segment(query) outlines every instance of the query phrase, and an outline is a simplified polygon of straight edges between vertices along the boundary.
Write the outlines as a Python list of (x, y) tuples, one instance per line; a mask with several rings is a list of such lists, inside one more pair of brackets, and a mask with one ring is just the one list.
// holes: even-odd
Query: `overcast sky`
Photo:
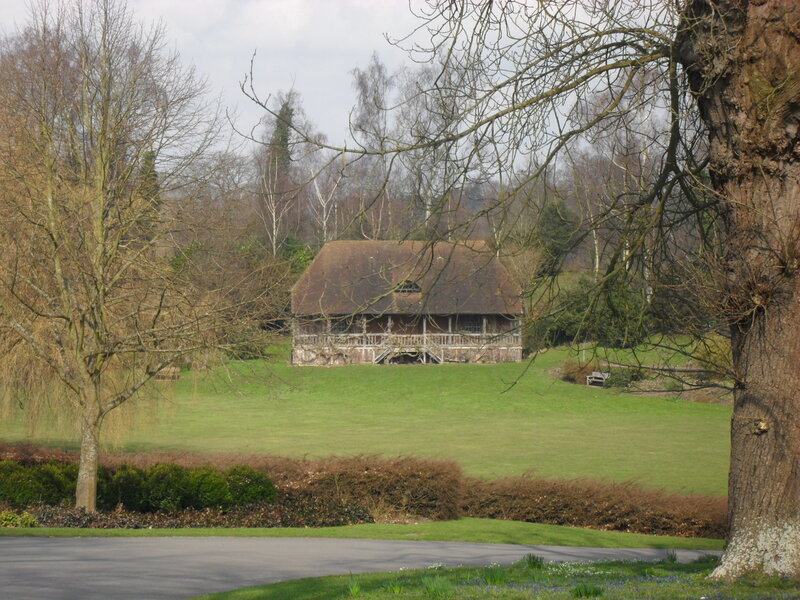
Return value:
[[(405, 62), (405, 55), (385, 42), (384, 33), (396, 38), (411, 31), (415, 23), (406, 0), (128, 0), (128, 5), (137, 19), (147, 22), (163, 20), (167, 28), (167, 36), (186, 62), (194, 64), (198, 72), (207, 76), (213, 91), (223, 96), (224, 103), (238, 112), (238, 127), (247, 129), (258, 121), (262, 113), (240, 94), (239, 83), (247, 72), (253, 51), (257, 51), (254, 69), (256, 88), (263, 95), (293, 88), (300, 93), (307, 115), (333, 143), (342, 142), (346, 134), (348, 113), (354, 102), (351, 71), (355, 67), (366, 67), (372, 51), (377, 51), (386, 64), (394, 68)], [(0, 26), (5, 34), (26, 22), (28, 11), (25, 0), (0, 0)]]

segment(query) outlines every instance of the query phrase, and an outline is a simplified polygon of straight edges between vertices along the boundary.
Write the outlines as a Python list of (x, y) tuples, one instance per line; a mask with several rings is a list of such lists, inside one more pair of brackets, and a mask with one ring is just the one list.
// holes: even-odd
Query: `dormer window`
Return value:
[(399, 284), (395, 290), (398, 293), (420, 293), (421, 289), (418, 284), (410, 280), (404, 280)]

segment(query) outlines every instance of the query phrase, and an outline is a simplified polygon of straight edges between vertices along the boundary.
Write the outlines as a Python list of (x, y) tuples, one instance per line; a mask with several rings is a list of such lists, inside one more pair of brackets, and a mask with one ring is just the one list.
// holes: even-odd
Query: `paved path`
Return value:
[[(424, 568), (433, 564), (460, 565), (510, 564), (532, 552), (550, 561), (586, 561), (612, 558), (654, 560), (667, 556), (664, 550), (601, 549), (573, 547), (343, 539), (179, 537), (147, 538), (73, 538), (1, 537), (0, 542), (0, 598), (13, 600), (181, 600), (203, 594), (254, 585), (323, 575), (391, 571), (407, 568)], [(689, 561), (704, 553), (695, 551), (677, 551), (679, 561)]]

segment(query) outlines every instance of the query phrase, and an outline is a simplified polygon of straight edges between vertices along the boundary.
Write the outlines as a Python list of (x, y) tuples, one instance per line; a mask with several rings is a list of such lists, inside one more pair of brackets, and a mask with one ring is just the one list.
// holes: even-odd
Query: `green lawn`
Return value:
[(457, 521), (431, 522), (405, 525), (373, 524), (320, 528), (244, 528), (226, 529), (222, 528), (146, 529), (29, 528), (25, 529), (0, 528), (0, 536), (94, 537), (215, 536), (257, 537), (313, 537), (475, 542), (538, 545), (582, 546), (617, 548), (658, 548), (712, 550), (722, 550), (723, 540), (657, 536), (498, 520), (466, 518)]
[[(569, 357), (564, 349), (544, 353), (526, 370), (526, 364), (411, 366), (289, 367), (284, 361), (233, 363), (226, 376), (188, 373), (178, 382), (155, 421), (143, 417), (126, 437), (122, 448), (127, 451), (163, 449), (202, 452), (260, 452), (281, 455), (319, 457), (331, 455), (378, 454), (432, 457), (456, 460), (468, 475), (493, 478), (533, 471), (545, 477), (585, 477), (619, 481), (634, 481), (646, 486), (681, 492), (725, 494), (729, 453), (730, 407), (646, 397), (564, 383), (547, 374)], [(10, 441), (27, 439), (19, 419), (0, 424), (0, 438)], [(68, 436), (50, 433), (39, 435), (34, 441), (75, 446)]]
[(698, 599), (735, 600), (795, 600), (800, 598), (797, 582), (778, 578), (749, 578), (732, 585), (709, 581), (706, 577), (716, 562), (710, 558), (689, 564), (632, 562), (603, 562), (584, 564), (569, 563), (540, 565), (534, 561), (524, 561), (509, 567), (491, 566), (482, 568), (466, 567), (452, 569), (434, 568), (423, 570), (316, 578), (255, 587), (205, 596), (203, 600), (333, 600), (358, 597), (367, 600), (408, 600), (421, 598), (471, 600), (495, 599), (500, 600), (570, 600), (574, 598), (607, 598), (617, 600), (675, 600)]

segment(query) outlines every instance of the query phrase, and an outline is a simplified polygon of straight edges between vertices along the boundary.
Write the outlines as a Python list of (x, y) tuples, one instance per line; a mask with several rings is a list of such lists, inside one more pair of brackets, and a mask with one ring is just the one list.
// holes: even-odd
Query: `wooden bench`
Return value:
[(163, 369), (155, 375), (154, 379), (161, 381), (171, 381), (180, 379), (181, 375), (181, 371), (180, 367), (176, 366), (168, 366)]
[(593, 371), (591, 374), (586, 376), (586, 385), (596, 385), (603, 386), (608, 378), (610, 377), (610, 373), (608, 372)]

